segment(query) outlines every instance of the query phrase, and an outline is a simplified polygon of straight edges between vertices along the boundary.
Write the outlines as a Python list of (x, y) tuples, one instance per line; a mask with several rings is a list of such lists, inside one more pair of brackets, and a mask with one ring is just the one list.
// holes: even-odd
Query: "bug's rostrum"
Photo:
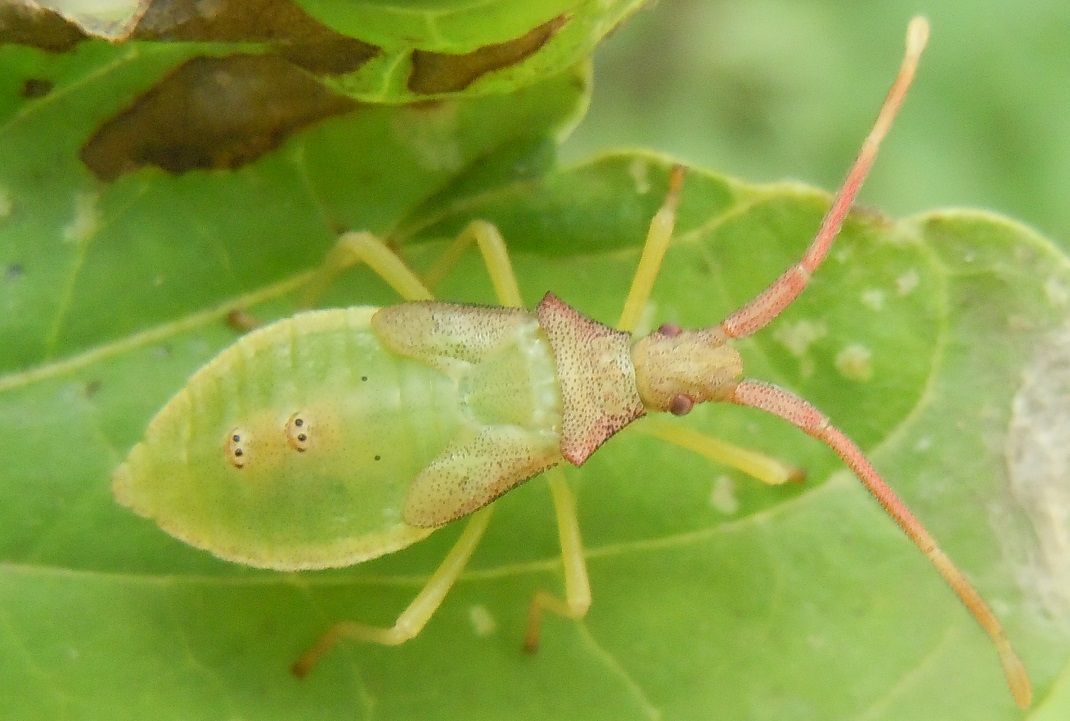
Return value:
[(632, 356), (639, 395), (648, 410), (671, 412), (679, 405), (678, 396), (685, 396), (696, 404), (707, 401), (724, 401), (730, 399), (742, 372), (741, 358), (734, 348), (726, 344), (727, 335), (718, 327), (699, 330), (685, 330), (670, 335), (659, 330), (643, 338), (633, 347)]

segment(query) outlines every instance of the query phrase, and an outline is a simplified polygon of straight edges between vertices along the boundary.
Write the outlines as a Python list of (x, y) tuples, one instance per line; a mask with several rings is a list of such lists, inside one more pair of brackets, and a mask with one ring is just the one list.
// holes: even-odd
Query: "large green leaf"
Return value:
[[(569, 73), (515, 96), (405, 108), (359, 108), (298, 133), (279, 149), (234, 170), (132, 170), (105, 182), (82, 165), (79, 148), (143, 76), (117, 56), (89, 48), (79, 59), (50, 61), (56, 90), (42, 98), (17, 97), (18, 71), (6, 78), (0, 111), (0, 555), (0, 715), (19, 719), (416, 718), (1018, 718), (986, 639), (929, 566), (826, 448), (781, 423), (742, 408), (702, 408), (680, 422), (801, 464), (810, 475), (803, 487), (774, 489), (636, 433), (622, 433), (570, 477), (577, 490), (595, 601), (584, 622), (547, 618), (541, 653), (529, 658), (519, 651), (527, 604), (536, 588), (561, 589), (555, 530), (544, 482), (538, 479), (503, 497), (487, 537), (468, 570), (423, 634), (400, 649), (347, 645), (331, 652), (304, 682), (289, 676), (289, 664), (335, 618), (390, 624), (444, 554), (460, 528), (448, 528), (410, 549), (358, 567), (323, 573), (275, 574), (229, 565), (183, 545), (113, 502), (108, 477), (157, 409), (199, 365), (238, 336), (225, 319), (236, 308), (266, 320), (293, 312), (295, 292), (341, 228), (367, 228), (393, 239), (416, 269), (429, 266), (447, 235), (475, 216), (496, 221), (507, 235), (527, 302), (550, 290), (605, 322), (615, 321), (648, 223), (665, 192), (667, 161), (641, 153), (611, 155), (573, 169), (551, 170), (549, 147), (582, 101), (582, 73)], [(1038, 718), (1065, 719), (1068, 699), (1066, 456), (1069, 263), (1043, 239), (1013, 223), (980, 213), (936, 212), (901, 221), (858, 211), (810, 289), (773, 327), (741, 345), (750, 375), (783, 383), (816, 402), (857, 440), (995, 607), (1034, 677)], [(694, 170), (687, 178), (678, 232), (651, 304), (648, 323), (712, 324), (757, 292), (802, 252), (829, 199), (800, 185), (753, 186)], [(387, 303), (394, 299), (383, 283), (360, 269), (337, 281), (327, 303)], [(441, 286), (444, 298), (489, 302), (493, 295), (474, 253)], [(31, 78), (46, 61), (18, 56)]]

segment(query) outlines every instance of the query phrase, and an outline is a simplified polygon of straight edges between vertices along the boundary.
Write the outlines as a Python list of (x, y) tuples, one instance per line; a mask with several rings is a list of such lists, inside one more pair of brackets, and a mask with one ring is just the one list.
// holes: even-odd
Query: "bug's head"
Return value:
[(647, 409), (684, 415), (696, 404), (702, 402), (728, 400), (742, 374), (742, 361), (737, 351), (726, 343), (729, 337), (718, 327), (694, 331), (682, 329), (672, 324), (666, 324), (638, 342), (631, 351), (639, 394)]

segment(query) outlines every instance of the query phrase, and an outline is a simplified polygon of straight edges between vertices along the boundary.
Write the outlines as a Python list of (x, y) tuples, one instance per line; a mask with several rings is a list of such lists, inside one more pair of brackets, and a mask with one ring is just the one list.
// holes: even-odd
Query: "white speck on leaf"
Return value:
[(867, 348), (859, 344), (851, 344), (841, 350), (835, 358), (835, 366), (842, 376), (850, 380), (861, 381), (866, 381), (871, 379), (873, 375), (872, 352)]
[(735, 484), (733, 479), (726, 475), (720, 475), (715, 479), (709, 499), (710, 504), (713, 508), (722, 513), (728, 515), (735, 514), (739, 509), (739, 502), (735, 494)]
[(896, 280), (897, 291), (900, 296), (905, 296), (911, 293), (918, 285), (920, 281), (920, 276), (916, 270), (912, 269), (900, 275)]
[(629, 167), (629, 171), (635, 183), (636, 194), (643, 195), (650, 191), (650, 184), (648, 175), (649, 167), (648, 163), (644, 160), (640, 158), (636, 158), (631, 163)]
[(63, 236), (65, 240), (81, 244), (90, 240), (95, 234), (99, 228), (99, 209), (97, 205), (100, 196), (95, 193), (79, 193), (75, 198), (75, 205), (74, 216), (63, 229)]
[(392, 133), (398, 140), (411, 148), (417, 160), (425, 169), (433, 171), (455, 171), (460, 169), (464, 162), (458, 139), (458, 128), (459, 124), (457, 104), (449, 102), (445, 102), (436, 107), (426, 106), (415, 108), (402, 109), (391, 123)]
[(1062, 281), (1055, 277), (1051, 277), (1045, 282), (1044, 289), (1048, 301), (1052, 306), (1059, 307), (1066, 306), (1070, 300), (1070, 289)]
[(497, 628), (497, 623), (493, 616), (487, 608), (480, 604), (472, 606), (469, 610), (469, 619), (476, 636), (482, 638), (486, 638), (495, 632)]
[(862, 303), (873, 311), (879, 311), (883, 309), (885, 298), (885, 291), (878, 289), (869, 289), (862, 292), (861, 297)]
[(792, 324), (781, 325), (773, 334), (774, 339), (788, 349), (791, 353), (797, 357), (803, 356), (814, 342), (827, 335), (828, 331), (827, 326), (822, 322), (803, 319)]

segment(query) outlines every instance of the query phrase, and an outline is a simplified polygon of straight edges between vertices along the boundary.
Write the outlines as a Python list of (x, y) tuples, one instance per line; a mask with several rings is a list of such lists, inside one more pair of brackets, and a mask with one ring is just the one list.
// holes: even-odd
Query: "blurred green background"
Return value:
[(1030, 224), (1066, 248), (1070, 247), (1070, 3), (1065, 0), (886, 0), (882, 2), (835, 2), (827, 0), (662, 0), (646, 7), (623, 25), (598, 49), (591, 112), (565, 147), (566, 160), (578, 160), (606, 146), (647, 146), (752, 182), (794, 178), (832, 189), (839, 183), (871, 123), (897, 67), (908, 18), (921, 12), (932, 24), (930, 43), (914, 88), (862, 195), (862, 202), (899, 216), (937, 207), (960, 206), (987, 208)]

